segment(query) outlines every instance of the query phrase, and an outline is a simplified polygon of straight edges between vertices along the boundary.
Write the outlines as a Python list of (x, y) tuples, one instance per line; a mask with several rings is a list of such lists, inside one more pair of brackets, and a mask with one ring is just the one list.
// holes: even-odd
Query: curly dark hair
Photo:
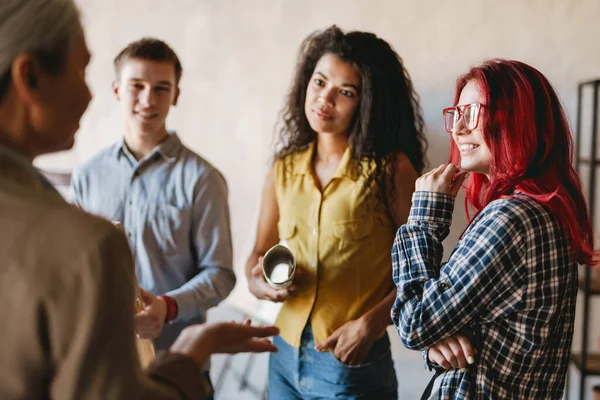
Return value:
[[(418, 96), (400, 57), (389, 44), (372, 33), (356, 31), (345, 33), (334, 25), (325, 30), (314, 32), (305, 39), (300, 48), (294, 79), (277, 126), (279, 137), (276, 144), (275, 159), (282, 159), (290, 154), (304, 150), (318, 137), (310, 125), (305, 114), (306, 88), (318, 62), (325, 54), (332, 54), (352, 65), (360, 76), (361, 82), (359, 107), (349, 134), (349, 143), (358, 173), (366, 175), (365, 189), (370, 191), (374, 182), (378, 188), (377, 197), (386, 205), (386, 174), (394, 181), (397, 154), (401, 151), (405, 153), (416, 170), (420, 175), (425, 165), (425, 153), (427, 142), (424, 136), (424, 122)], [(368, 160), (369, 171), (363, 171), (361, 160)], [(390, 186), (389, 193), (393, 192)]]

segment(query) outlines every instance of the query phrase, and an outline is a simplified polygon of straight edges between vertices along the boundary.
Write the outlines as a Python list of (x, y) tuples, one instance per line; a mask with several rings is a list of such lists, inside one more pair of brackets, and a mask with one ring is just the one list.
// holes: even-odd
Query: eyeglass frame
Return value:
[(470, 103), (468, 104), (460, 105), (449, 107), (443, 109), (443, 116), (444, 128), (448, 133), (452, 133), (452, 129), (448, 130), (446, 126), (446, 114), (450, 111), (454, 111), (459, 115), (454, 123), (455, 127), (457, 123), (464, 115), (464, 111), (467, 107), (471, 107), (476, 106), (477, 117), (475, 123), (473, 127), (467, 127), (467, 129), (472, 130), (477, 129), (478, 125), (479, 125), (480, 113), (482, 107), (486, 107), (486, 105), (479, 103)]

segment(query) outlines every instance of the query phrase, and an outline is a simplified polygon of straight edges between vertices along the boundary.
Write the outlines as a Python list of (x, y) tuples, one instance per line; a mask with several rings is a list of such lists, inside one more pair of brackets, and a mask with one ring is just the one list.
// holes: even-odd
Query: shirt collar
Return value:
[(182, 144), (180, 140), (175, 132), (169, 132), (169, 136), (155, 148), (154, 152), (155, 151), (163, 157), (166, 161), (171, 162), (175, 161), (178, 154), (182, 146)]
[(53, 185), (46, 179), (26, 156), (13, 149), (6, 146), (0, 145), (0, 166), (2, 164), (3, 176), (19, 184), (24, 184), (28, 186), (32, 186), (47, 190), (55, 191)]
[[(174, 162), (182, 146), (182, 143), (174, 131), (169, 131), (167, 138), (155, 147), (146, 158), (154, 155), (155, 154), (159, 154), (166, 162)], [(123, 155), (131, 156), (130, 152), (125, 145), (125, 140), (123, 136), (116, 145), (114, 156), (118, 158)]]
[[(312, 164), (313, 156), (314, 154), (315, 142), (312, 142), (307, 149), (296, 153), (293, 157), (293, 170), (295, 175), (303, 175), (312, 174), (313, 169)], [(358, 179), (358, 175), (356, 167), (356, 162), (352, 159), (350, 146), (348, 146), (344, 152), (339, 165), (333, 177), (334, 178), (341, 178), (346, 177), (355, 181)]]

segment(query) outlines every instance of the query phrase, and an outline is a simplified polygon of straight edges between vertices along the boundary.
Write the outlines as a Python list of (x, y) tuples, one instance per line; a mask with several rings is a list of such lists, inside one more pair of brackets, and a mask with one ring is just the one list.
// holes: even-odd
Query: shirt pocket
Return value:
[(280, 240), (280, 244), (287, 246), (288, 242), (295, 236), (297, 231), (295, 222), (293, 221), (283, 219), (278, 222), (278, 231)]
[(181, 209), (171, 204), (164, 203), (152, 205), (149, 209), (148, 220), (149, 228), (155, 239), (158, 247), (165, 255), (169, 255), (189, 251), (189, 245), (190, 210), (185, 209)]
[(338, 243), (338, 247), (340, 251), (348, 250), (352, 247), (358, 247), (360, 242), (366, 239), (373, 231), (373, 218), (365, 218), (367, 219), (341, 221), (334, 224), (333, 235)]

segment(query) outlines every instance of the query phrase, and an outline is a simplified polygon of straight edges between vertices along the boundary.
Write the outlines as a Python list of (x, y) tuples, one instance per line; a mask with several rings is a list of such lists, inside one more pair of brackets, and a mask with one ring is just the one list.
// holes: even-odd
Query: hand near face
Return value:
[(418, 178), (415, 185), (416, 191), (427, 191), (447, 194), (455, 198), (469, 172), (463, 171), (461, 172), (457, 166), (453, 164), (443, 164)]

